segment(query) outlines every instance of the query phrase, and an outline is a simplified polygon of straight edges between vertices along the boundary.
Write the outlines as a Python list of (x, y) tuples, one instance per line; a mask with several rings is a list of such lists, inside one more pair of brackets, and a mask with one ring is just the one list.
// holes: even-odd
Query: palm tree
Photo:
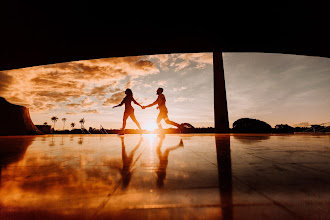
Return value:
[(71, 124), (72, 130), (75, 126), (75, 123), (73, 121)]
[(58, 119), (58, 117), (54, 116), (50, 119), (54, 122), (54, 128), (53, 128), (55, 132), (55, 124)]
[(81, 122), (81, 129), (83, 129), (83, 127), (85, 120), (83, 117), (79, 122), (80, 124)]
[(64, 122), (63, 127), (63, 129), (64, 131), (65, 123), (67, 120), (67, 118), (62, 118), (63, 124)]
[(43, 125), (48, 125), (48, 123), (46, 122), (44, 122)]

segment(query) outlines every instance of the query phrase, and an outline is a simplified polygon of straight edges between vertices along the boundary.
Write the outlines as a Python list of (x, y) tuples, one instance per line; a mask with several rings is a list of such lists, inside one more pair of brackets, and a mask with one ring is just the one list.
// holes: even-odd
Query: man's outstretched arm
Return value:
[(151, 107), (157, 104), (158, 102), (158, 97), (157, 100), (153, 102), (153, 103), (146, 106), (143, 106), (143, 108)]

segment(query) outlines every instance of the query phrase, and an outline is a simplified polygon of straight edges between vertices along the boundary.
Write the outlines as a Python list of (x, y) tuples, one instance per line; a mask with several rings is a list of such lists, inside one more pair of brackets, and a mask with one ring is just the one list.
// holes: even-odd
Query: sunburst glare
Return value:
[(143, 128), (149, 131), (153, 131), (153, 130), (157, 129), (157, 126), (155, 122), (149, 122), (143, 126)]
[(148, 140), (150, 148), (153, 144), (154, 140), (156, 136), (156, 134), (146, 134), (143, 136), (147, 139), (145, 140)]

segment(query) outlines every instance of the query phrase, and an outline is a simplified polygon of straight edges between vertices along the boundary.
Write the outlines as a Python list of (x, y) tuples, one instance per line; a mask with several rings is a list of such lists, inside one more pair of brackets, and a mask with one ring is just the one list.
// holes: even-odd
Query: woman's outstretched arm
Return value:
[(142, 106), (133, 98), (132, 100), (134, 103), (142, 108)]
[(125, 102), (126, 97), (125, 97), (120, 104), (119, 104), (115, 106), (112, 107), (115, 108), (123, 105)]

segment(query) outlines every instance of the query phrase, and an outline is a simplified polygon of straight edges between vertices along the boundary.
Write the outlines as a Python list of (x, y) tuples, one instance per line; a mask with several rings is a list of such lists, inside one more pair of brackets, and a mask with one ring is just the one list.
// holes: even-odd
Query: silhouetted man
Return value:
[(173, 147), (167, 148), (162, 154), (161, 149), (162, 145), (165, 138), (165, 134), (164, 136), (160, 137), (159, 143), (156, 149), (159, 160), (159, 165), (156, 171), (157, 177), (157, 185), (160, 189), (161, 188), (164, 186), (164, 182), (166, 177), (166, 171), (168, 164), (168, 159), (170, 151), (172, 151), (184, 146), (182, 139), (181, 138), (179, 144)]
[(179, 128), (181, 132), (181, 127), (183, 127), (179, 124), (169, 120), (168, 116), (168, 112), (167, 108), (165, 104), (166, 100), (164, 94), (162, 94), (163, 92), (163, 88), (159, 88), (158, 87), (157, 92), (158, 97), (156, 101), (149, 105), (141, 107), (144, 109), (148, 107), (154, 106), (154, 105), (158, 104), (158, 107), (157, 107), (160, 111), (160, 112), (157, 118), (157, 124), (160, 131), (164, 131), (163, 130), (161, 123), (160, 123), (162, 119), (168, 124), (173, 125)]

